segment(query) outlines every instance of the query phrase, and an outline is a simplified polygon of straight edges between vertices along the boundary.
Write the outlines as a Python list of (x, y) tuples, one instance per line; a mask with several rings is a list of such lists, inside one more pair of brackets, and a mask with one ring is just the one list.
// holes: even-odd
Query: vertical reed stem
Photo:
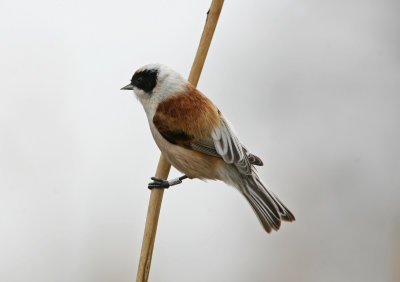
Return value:
[[(152, 189), (150, 197), (142, 245), (136, 281), (139, 282), (147, 282), (149, 276), (152, 256), (159, 217), (164, 190), (165, 189)], [(213, 0), (211, 5), (203, 31), (199, 45), (191, 70), (188, 80), (195, 86), (197, 86), (200, 76), (212, 39), (224, 1), (222, 0)], [(170, 165), (162, 154), (160, 158), (155, 176), (160, 178), (167, 179), (170, 169)]]

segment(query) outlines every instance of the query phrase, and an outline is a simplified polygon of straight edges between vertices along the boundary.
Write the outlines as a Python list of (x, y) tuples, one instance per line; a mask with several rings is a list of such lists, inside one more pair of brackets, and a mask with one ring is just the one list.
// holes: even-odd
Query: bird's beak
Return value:
[(131, 84), (129, 84), (120, 89), (121, 90), (133, 90), (133, 85)]

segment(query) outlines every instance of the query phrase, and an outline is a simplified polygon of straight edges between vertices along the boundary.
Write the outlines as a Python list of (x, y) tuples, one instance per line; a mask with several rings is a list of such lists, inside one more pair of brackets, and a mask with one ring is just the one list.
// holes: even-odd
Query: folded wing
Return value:
[(249, 175), (252, 173), (252, 165), (263, 165), (261, 159), (251, 153), (240, 143), (228, 121), (222, 115), (209, 99), (196, 89), (192, 89), (187, 93), (170, 97), (159, 105), (153, 119), (153, 123), (163, 137), (171, 143), (191, 149), (205, 154), (223, 159), (226, 163), (235, 165), (242, 174)]

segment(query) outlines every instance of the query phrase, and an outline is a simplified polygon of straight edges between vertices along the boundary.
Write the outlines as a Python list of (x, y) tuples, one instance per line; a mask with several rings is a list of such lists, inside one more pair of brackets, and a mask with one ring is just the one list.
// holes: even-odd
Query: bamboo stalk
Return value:
[[(147, 282), (149, 276), (152, 256), (160, 211), (164, 190), (165, 189), (152, 189), (150, 197), (142, 245), (136, 281), (139, 282)], [(191, 70), (188, 80), (196, 87), (200, 77), (200, 76), (211, 42), (223, 4), (224, 0), (213, 0), (209, 11), (195, 58)], [(155, 176), (160, 178), (167, 179), (170, 171), (170, 165), (163, 155), (161, 155), (157, 168)]]

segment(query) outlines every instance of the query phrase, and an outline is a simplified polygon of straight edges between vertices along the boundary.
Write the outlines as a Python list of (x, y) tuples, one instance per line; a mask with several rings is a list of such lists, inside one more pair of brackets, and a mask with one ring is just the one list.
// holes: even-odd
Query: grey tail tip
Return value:
[(281, 221), (292, 222), (296, 219), (293, 214), (280, 200), (280, 199), (265, 187), (260, 180), (256, 175), (252, 175), (247, 178), (244, 185), (241, 187), (242, 192), (250, 204), (264, 229), (267, 233), (271, 233), (274, 229), (276, 231), (280, 229)]

